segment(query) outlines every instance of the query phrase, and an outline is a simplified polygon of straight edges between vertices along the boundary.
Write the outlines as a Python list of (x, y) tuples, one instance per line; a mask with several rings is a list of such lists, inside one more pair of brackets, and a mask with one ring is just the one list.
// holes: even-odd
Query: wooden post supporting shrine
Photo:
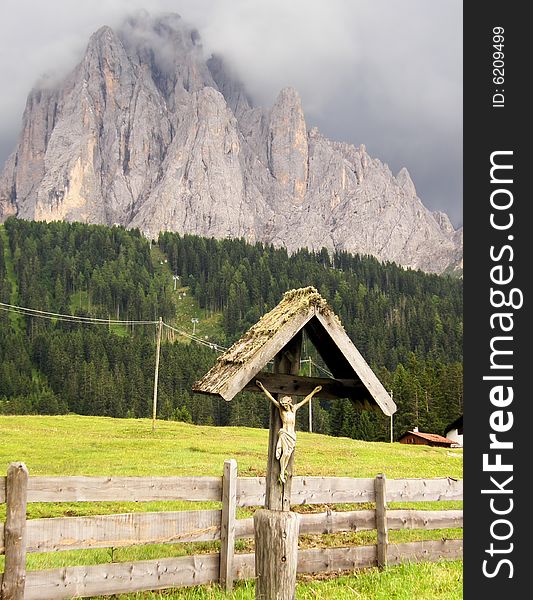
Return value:
[[(256, 584), (256, 599), (267, 600), (273, 599), (292, 600), (295, 595), (299, 524), (299, 515), (290, 512), (290, 506), (294, 452), (292, 454), (285, 473), (285, 483), (281, 481), (280, 463), (275, 454), (278, 437), (282, 424), (279, 410), (271, 403), (270, 408), (270, 421), (266, 484), (265, 508), (254, 513)], [(274, 359), (274, 373), (298, 375), (301, 355), (302, 335), (301, 330)], [(275, 394), (277, 400), (281, 394)]]
[(261, 509), (254, 513), (255, 552), (256, 580), (255, 600), (293, 600), (295, 596), (296, 578), (298, 554), (298, 537), (300, 516), (296, 513), (288, 511), (280, 511)]
[[(285, 484), (280, 481), (280, 464), (275, 455), (277, 441), (279, 432), (282, 426), (279, 410), (272, 404), (270, 404), (270, 423), (266, 481), (266, 488), (265, 509), (281, 511), (289, 511), (292, 482), (292, 473), (294, 458), (294, 451), (288, 464)], [(274, 359), (274, 373), (298, 375), (301, 354), (302, 332), (299, 332), (289, 343)], [(275, 394), (277, 400), (281, 394)]]
[[(380, 410), (389, 416), (397, 409), (384, 388), (347, 335), (339, 320), (315, 288), (308, 287), (286, 292), (280, 303), (267, 313), (236, 342), (217, 359), (217, 363), (193, 386), (193, 391), (223, 398), (229, 402), (242, 390), (265, 394), (270, 404), (270, 424), (266, 484), (265, 507), (254, 514), (256, 584), (256, 598), (263, 600), (291, 600), (295, 597), (299, 516), (290, 511), (293, 461), (296, 442), (295, 421), (296, 412), (317, 394), (326, 399), (350, 398), (359, 409)], [(304, 331), (333, 375), (329, 379), (299, 375), (302, 338)], [(274, 373), (268, 372), (267, 365), (274, 359)], [(293, 403), (293, 396), (304, 397), (300, 402)], [(227, 563), (225, 569), (226, 585), (229, 569)]]

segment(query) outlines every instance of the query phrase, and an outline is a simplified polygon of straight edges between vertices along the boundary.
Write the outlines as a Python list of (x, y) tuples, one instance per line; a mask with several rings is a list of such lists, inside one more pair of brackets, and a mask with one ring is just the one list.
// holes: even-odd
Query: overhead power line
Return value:
[[(112, 325), (158, 325), (157, 337), (156, 364), (154, 378), (153, 421), (152, 429), (155, 429), (155, 425), (157, 408), (158, 371), (162, 326), (185, 338), (219, 352), (225, 352), (227, 348), (215, 343), (186, 332), (164, 322), (161, 317), (157, 321), (153, 320), (131, 320), (107, 319), (85, 316), (70, 315), (25, 307), (0, 302), (0, 310), (17, 314), (28, 317), (41, 318), (56, 321), (60, 321), (81, 324)], [(309, 362), (310, 368), (314, 366), (321, 371), (331, 377), (333, 377), (332, 373), (325, 368), (319, 365), (309, 356), (307, 359), (303, 359), (299, 362)], [(309, 430), (312, 431), (312, 415), (310, 411), (309, 416)]]
[(94, 317), (70, 315), (25, 307), (0, 302), (0, 310), (22, 315), (28, 317), (33, 317), (46, 319), (54, 321), (60, 321), (81, 324), (110, 325), (114, 324), (127, 325), (158, 325), (157, 332), (156, 357), (154, 379), (153, 404), (152, 429), (154, 432), (157, 414), (158, 390), (159, 368), (162, 328), (164, 326), (179, 335), (187, 338), (194, 342), (210, 348), (218, 352), (222, 352), (227, 349), (217, 344), (180, 330), (164, 322), (161, 317), (157, 321), (143, 320), (131, 320), (105, 319)]
[[(42, 318), (55, 321), (59, 321), (83, 324), (110, 325), (159, 325), (160, 320), (133, 320), (107, 319), (85, 316), (70, 315), (25, 307), (0, 302), (0, 310), (31, 317)], [(224, 352), (227, 348), (198, 337), (176, 328), (162, 321), (162, 325), (180, 335), (200, 344), (220, 352)]]
[(217, 344), (213, 342), (209, 342), (208, 340), (200, 338), (197, 336), (188, 333), (178, 329), (164, 322), (163, 321), (163, 326), (171, 330), (179, 335), (190, 339), (198, 343), (215, 350), (218, 352), (223, 352), (228, 349)]
[(70, 315), (17, 306), (0, 302), (0, 309), (5, 311), (33, 317), (43, 318), (51, 320), (57, 320), (73, 322), (89, 323), (110, 325), (108, 324), (141, 324), (150, 325), (157, 324), (159, 321), (137, 320), (130, 320), (108, 319), (84, 316)]

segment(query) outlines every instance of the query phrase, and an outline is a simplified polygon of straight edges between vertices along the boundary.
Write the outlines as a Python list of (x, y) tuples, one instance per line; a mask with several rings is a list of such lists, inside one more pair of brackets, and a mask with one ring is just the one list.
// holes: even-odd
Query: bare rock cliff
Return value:
[(253, 106), (242, 85), (231, 76), (218, 56), (205, 60), (198, 35), (175, 16), (153, 19), (147, 16), (129, 20), (120, 31), (103, 26), (91, 38), (82, 61), (58, 87), (38, 86), (28, 96), (18, 147), (6, 163), (0, 179), (0, 220), (14, 214), (26, 219), (71, 220), (138, 227), (152, 238), (162, 229), (218, 237), (238, 237), (286, 246), (290, 252), (298, 248), (341, 250), (372, 255), (410, 267), (440, 273), (462, 266), (462, 230), (455, 231), (446, 214), (425, 209), (406, 168), (394, 176), (386, 165), (368, 155), (365, 148), (330, 141), (314, 129), (308, 130), (298, 93), (290, 87), (281, 91), (271, 110)]

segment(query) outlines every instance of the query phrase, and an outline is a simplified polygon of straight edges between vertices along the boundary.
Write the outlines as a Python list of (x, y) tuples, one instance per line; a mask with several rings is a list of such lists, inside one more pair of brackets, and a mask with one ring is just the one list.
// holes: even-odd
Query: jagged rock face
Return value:
[(23, 130), (15, 153), (8, 159), (0, 180), (0, 220), (15, 214), (24, 219), (71, 220), (138, 227), (152, 238), (164, 230), (218, 237), (238, 237), (285, 246), (290, 251), (300, 248), (339, 250), (369, 254), (407, 266), (439, 273), (462, 266), (462, 230), (455, 231), (445, 213), (432, 213), (422, 205), (406, 168), (395, 177), (386, 165), (368, 155), (365, 148), (329, 141), (315, 129), (308, 130), (298, 94), (292, 88), (283, 89), (271, 110), (254, 107), (241, 84), (231, 76), (219, 57), (204, 58), (197, 33), (186, 27), (176, 15), (153, 20), (147, 16), (128, 21), (119, 32), (104, 26), (91, 37), (83, 60), (59, 87), (34, 89), (29, 95), (23, 119)]
[(300, 100), (295, 90), (289, 88), (281, 91), (277, 100), (270, 113), (268, 145), (267, 149), (270, 172), (296, 205), (301, 205), (304, 200), (308, 175), (308, 146), (306, 126)]

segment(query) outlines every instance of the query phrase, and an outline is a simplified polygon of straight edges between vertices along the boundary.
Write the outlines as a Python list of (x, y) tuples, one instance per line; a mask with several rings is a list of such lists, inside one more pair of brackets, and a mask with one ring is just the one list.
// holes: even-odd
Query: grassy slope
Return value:
[[(32, 475), (221, 475), (224, 459), (236, 458), (241, 476), (265, 475), (268, 431), (250, 428), (198, 426), (159, 420), (155, 433), (151, 432), (151, 420), (70, 416), (0, 416), (0, 470), (5, 470), (11, 461), (25, 461)], [(362, 477), (372, 477), (381, 472), (390, 478), (409, 477), (462, 477), (462, 451), (394, 443), (364, 442), (356, 440), (299, 432), (295, 469), (297, 474)]]
[[(191, 294), (189, 288), (183, 285), (184, 282), (176, 281), (176, 290), (174, 290), (174, 285), (173, 274), (169, 266), (165, 255), (158, 246), (152, 246), (151, 250), (152, 262), (155, 270), (168, 278), (170, 289), (174, 292), (176, 300), (176, 312), (175, 319), (169, 324), (188, 334), (192, 334), (194, 329), (195, 335), (204, 339), (218, 343), (224, 339), (222, 324), (222, 314), (218, 313), (210, 314), (205, 310), (199, 307), (198, 303)], [(190, 342), (189, 338), (182, 336), (177, 338), (182, 342)], [(194, 327), (191, 318), (197, 318), (199, 322)]]
[[(24, 461), (33, 475), (221, 475), (224, 459), (237, 458), (240, 476), (264, 475), (266, 460), (268, 431), (249, 428), (225, 428), (207, 427), (160, 421), (154, 434), (151, 430), (151, 421), (68, 415), (64, 416), (0, 416), (0, 475), (11, 461)], [(462, 451), (382, 443), (371, 443), (299, 432), (295, 469), (301, 475), (372, 477), (379, 472), (385, 472), (389, 478), (408, 477), (462, 477)], [(394, 568), (383, 575), (374, 570), (354, 576), (327, 581), (300, 583), (298, 598), (410, 598), (414, 588), (419, 598), (460, 598), (461, 574), (460, 562), (441, 565), (411, 565)], [(168, 556), (218, 551), (215, 543), (150, 546), (28, 555), (28, 569), (38, 569), (116, 561), (140, 560)], [(29, 517), (69, 516), (137, 511), (178, 510), (190, 508), (192, 503), (113, 503), (33, 504), (28, 505)], [(375, 531), (321, 536), (302, 536), (300, 546), (375, 544)], [(123, 596), (131, 600), (228, 598), (215, 587), (198, 590)], [(390, 532), (391, 542), (461, 536), (461, 530), (428, 531), (406, 531)], [(253, 599), (253, 584), (241, 583), (231, 598)], [(237, 544), (238, 551), (253, 551), (252, 541), (241, 540)], [(194, 508), (213, 508), (217, 503), (195, 503)], [(238, 517), (250, 516), (249, 509), (241, 509)], [(448, 507), (458, 507), (461, 503), (439, 503)]]

